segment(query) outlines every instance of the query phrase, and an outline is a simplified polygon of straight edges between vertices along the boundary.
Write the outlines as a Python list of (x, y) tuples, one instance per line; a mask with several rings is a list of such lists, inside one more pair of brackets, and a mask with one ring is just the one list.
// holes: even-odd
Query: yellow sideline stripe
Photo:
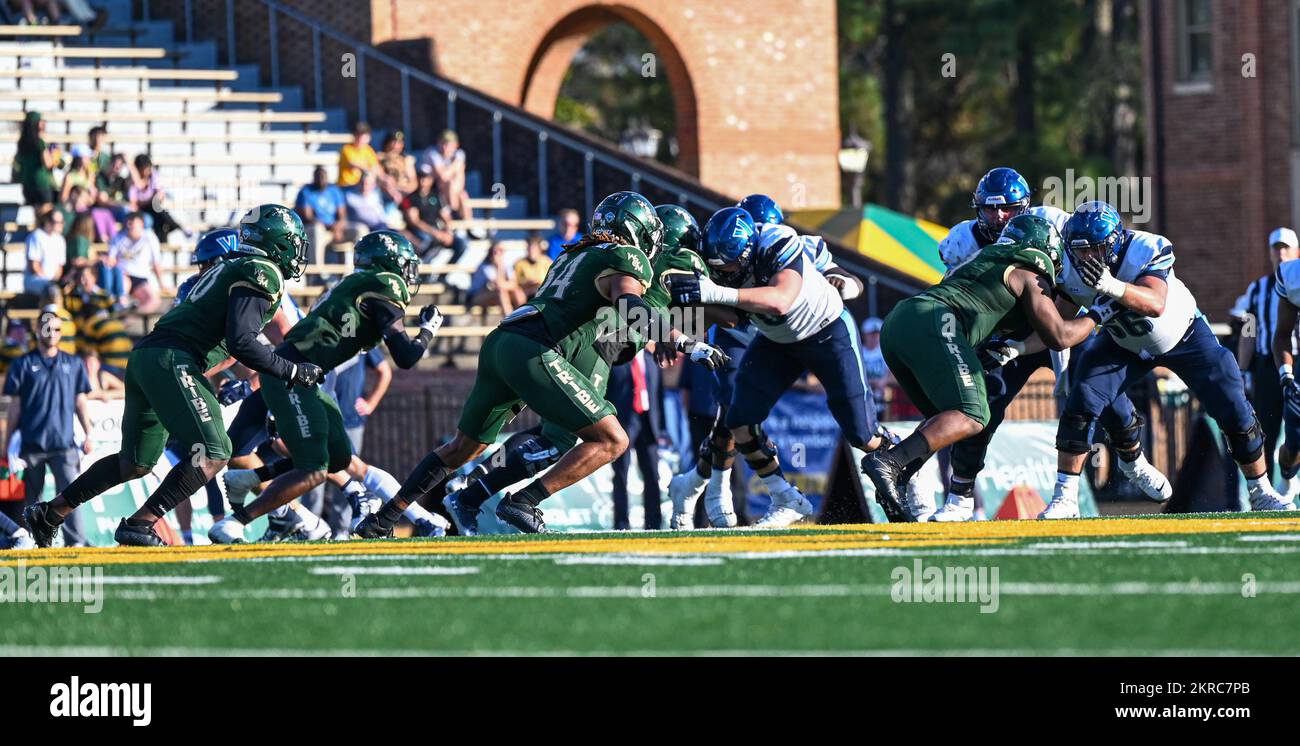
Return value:
[(1273, 518), (1245, 519), (1122, 519), (1062, 521), (999, 521), (953, 524), (878, 524), (815, 526), (780, 534), (758, 531), (727, 534), (704, 532), (693, 534), (616, 536), (576, 534), (556, 540), (451, 539), (426, 541), (294, 543), (155, 548), (111, 547), (36, 550), (4, 553), (0, 566), (12, 566), (21, 561), (29, 565), (100, 564), (137, 564), (292, 557), (407, 554), (453, 555), (472, 554), (551, 554), (564, 553), (687, 554), (820, 551), (849, 549), (1003, 545), (1023, 539), (1088, 538), (1140, 535), (1176, 535), (1300, 531), (1300, 516), (1290, 514)]

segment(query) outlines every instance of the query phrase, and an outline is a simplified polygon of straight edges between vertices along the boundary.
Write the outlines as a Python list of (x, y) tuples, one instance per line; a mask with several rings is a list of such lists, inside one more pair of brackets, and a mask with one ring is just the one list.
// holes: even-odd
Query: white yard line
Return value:
[(722, 557), (702, 555), (684, 556), (645, 556), (625, 554), (621, 555), (584, 555), (552, 556), (554, 563), (558, 565), (598, 565), (621, 566), (715, 566), (724, 564), (726, 560)]
[(403, 566), (391, 565), (389, 566), (339, 566), (311, 568), (308, 572), (313, 575), (368, 575), (401, 576), (419, 575), (424, 576), (448, 576), (477, 574), (481, 569), (475, 566)]
[(1300, 542), (1300, 534), (1248, 534), (1238, 537), (1240, 541), (1249, 542)]

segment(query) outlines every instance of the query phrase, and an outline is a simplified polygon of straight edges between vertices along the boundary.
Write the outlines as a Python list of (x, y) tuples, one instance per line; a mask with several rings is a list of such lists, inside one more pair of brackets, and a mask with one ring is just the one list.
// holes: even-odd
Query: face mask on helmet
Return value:
[(1012, 203), (1003, 203), (991, 202), (977, 206), (977, 222), (989, 236), (998, 236), (1012, 218), (1024, 213), (1028, 208), (1028, 199)]

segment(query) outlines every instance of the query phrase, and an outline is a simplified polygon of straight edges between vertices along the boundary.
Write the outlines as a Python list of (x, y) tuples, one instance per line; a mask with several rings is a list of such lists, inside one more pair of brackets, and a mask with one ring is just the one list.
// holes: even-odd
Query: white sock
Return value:
[(684, 478), (685, 482), (689, 485), (690, 491), (697, 492), (708, 480), (700, 475), (696, 468), (691, 468), (685, 473)]
[(350, 479), (342, 488), (343, 493), (351, 501), (364, 497), (368, 492), (364, 485), (357, 481)]
[(1139, 466), (1145, 466), (1149, 465), (1144, 455), (1140, 453), (1135, 460), (1129, 461), (1122, 458), (1117, 458), (1119, 468), (1126, 476), (1130, 476), (1134, 474), (1138, 471)]
[(1258, 494), (1272, 491), (1272, 488), (1265, 476), (1255, 478), (1246, 478), (1246, 482), (1249, 494)]
[(400, 489), (401, 485), (399, 481), (388, 472), (373, 466), (368, 466), (366, 474), (361, 483), (369, 490), (380, 496), (386, 502), (394, 498)]
[(316, 530), (321, 521), (319, 517), (303, 506), (299, 504), (294, 504), (293, 509), (294, 513), (308, 530)]
[(770, 495), (775, 495), (788, 489), (790, 485), (785, 479), (782, 473), (777, 472), (761, 478)]
[(729, 485), (730, 470), (715, 468), (712, 472), (708, 482), (708, 487), (707, 492), (711, 494), (722, 494), (725, 487)]
[(1057, 475), (1057, 479), (1054, 490), (1054, 498), (1058, 496), (1065, 497), (1071, 500), (1077, 500), (1079, 487), (1080, 475), (1076, 474), (1070, 474), (1058, 471)]
[(405, 517), (413, 522), (421, 520), (427, 520), (436, 523), (435, 516), (432, 512), (413, 501), (404, 513)]

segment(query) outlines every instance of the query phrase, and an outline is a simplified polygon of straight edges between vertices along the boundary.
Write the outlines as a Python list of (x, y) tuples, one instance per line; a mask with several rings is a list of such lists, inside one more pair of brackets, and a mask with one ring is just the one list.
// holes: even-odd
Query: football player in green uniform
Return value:
[(990, 417), (983, 367), (975, 349), (996, 332), (1032, 327), (1052, 350), (1063, 350), (1084, 341), (1096, 327), (1096, 316), (1063, 319), (1053, 299), (1054, 282), (1061, 265), (1061, 237), (1052, 223), (1036, 215), (1022, 214), (1011, 219), (997, 242), (982, 249), (976, 257), (944, 278), (938, 285), (897, 305), (885, 320), (880, 342), (888, 367), (911, 400), (928, 419), (899, 444), (871, 452), (863, 459), (862, 468), (875, 487), (877, 499), (891, 520), (912, 520), (900, 497), (905, 483), (935, 451), (981, 432)]
[(386, 537), (411, 500), (441, 500), (452, 471), (480, 454), (517, 413), (528, 405), (542, 418), (582, 439), (543, 476), (499, 503), (496, 516), (525, 532), (534, 533), (545, 529), (538, 504), (550, 494), (583, 479), (621, 454), (627, 448), (628, 438), (599, 387), (573, 363), (580, 349), (591, 345), (597, 331), (588, 324), (613, 310), (621, 322), (646, 331), (649, 339), (656, 342), (656, 355), (664, 365), (683, 352), (693, 361), (715, 368), (726, 359), (719, 351), (676, 330), (644, 298), (654, 279), (652, 263), (662, 237), (662, 225), (652, 205), (640, 194), (620, 191), (601, 200), (593, 214), (590, 235), (566, 247), (531, 300), (504, 319), (485, 339), (479, 354), (478, 374), (453, 439), (427, 456), (407, 479), (396, 497), (360, 523), (355, 533), (366, 538)]
[[(314, 304), (309, 314), (291, 329), (275, 353), (292, 362), (312, 364), (326, 373), (383, 340), (398, 367), (409, 370), (423, 357), (442, 319), (437, 307), (429, 304), (420, 311), (420, 330), (414, 339), (408, 338), (404, 321), (412, 286), (419, 280), (419, 260), (407, 238), (393, 230), (371, 232), (358, 241), (354, 249), (356, 269)], [(355, 457), (336, 401), (317, 387), (298, 392), (280, 380), (264, 379), (260, 391), (278, 426), (279, 433), (294, 467), (274, 479), (254, 502), (233, 508), (232, 513), (213, 526), (208, 537), (215, 543), (242, 543), (245, 525), (322, 484), (328, 475), (349, 469)], [(364, 463), (353, 470), (364, 474)]]
[[(462, 535), (477, 534), (477, 516), (482, 505), (493, 495), (512, 484), (531, 477), (555, 463), (578, 442), (578, 436), (546, 419), (538, 428), (519, 433), (507, 440), (499, 451), (485, 458), (467, 480), (467, 487), (447, 494), (443, 501)], [(677, 205), (661, 205), (654, 208), (664, 228), (661, 245), (652, 262), (654, 276), (643, 297), (656, 311), (668, 308), (670, 301), (668, 279), (672, 274), (708, 275), (707, 266), (697, 252), (702, 236), (699, 226), (689, 212)], [(576, 368), (586, 374), (603, 398), (610, 369), (613, 365), (625, 364), (644, 347), (647, 341), (631, 329), (632, 338), (626, 340), (614, 330), (597, 336), (593, 345), (580, 348), (572, 362)], [(588, 323), (597, 326), (602, 321), (596, 320)]]
[(280, 305), (285, 277), (298, 278), (306, 267), (306, 239), (302, 222), (291, 209), (278, 205), (262, 205), (244, 216), (238, 228), (240, 257), (229, 259), (203, 276), (186, 298), (158, 321), (153, 331), (139, 341), (131, 353), (125, 379), (126, 395), (120, 453), (98, 460), (50, 502), (32, 504), (23, 514), (39, 546), (49, 546), (64, 517), (87, 501), (113, 487), (148, 474), (161, 456), (169, 434), (184, 444), (188, 456), (173, 468), (139, 511), (119, 524), (114, 539), (122, 545), (164, 546), (153, 525), (181, 501), (190, 497), (223, 468), (232, 452), (214, 390), (204, 374), (229, 357), (287, 386), (312, 387), (322, 375), (320, 367), (309, 362), (287, 360), (256, 339)]

